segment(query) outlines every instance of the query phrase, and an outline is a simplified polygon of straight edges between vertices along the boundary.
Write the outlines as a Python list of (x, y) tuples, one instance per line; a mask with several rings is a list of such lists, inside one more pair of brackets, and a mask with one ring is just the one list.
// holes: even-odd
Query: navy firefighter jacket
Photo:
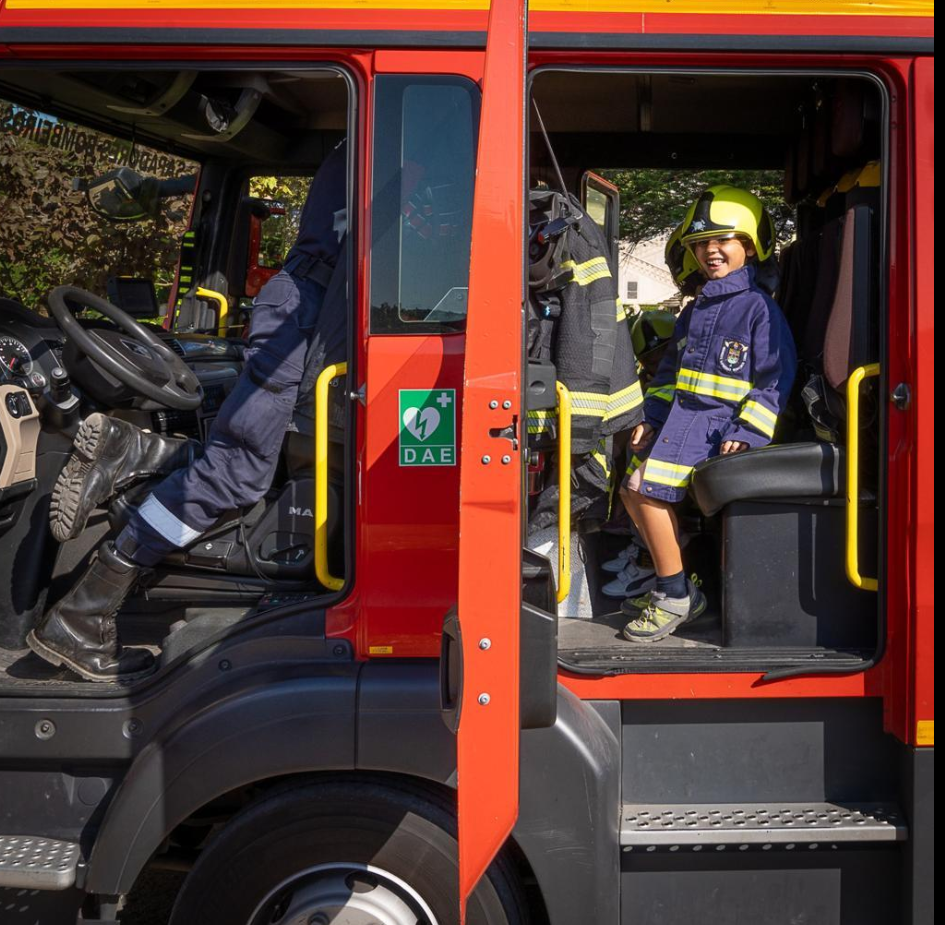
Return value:
[(645, 421), (657, 431), (650, 447), (640, 490), (648, 496), (673, 503), (684, 498), (695, 465), (719, 453), (723, 441), (741, 441), (754, 448), (768, 444), (773, 437), (777, 420), (787, 403), (796, 372), (797, 356), (790, 329), (777, 303), (755, 285), (755, 268), (749, 265), (721, 279), (706, 282), (699, 297), (679, 315), (671, 343), (646, 393), (644, 407)]

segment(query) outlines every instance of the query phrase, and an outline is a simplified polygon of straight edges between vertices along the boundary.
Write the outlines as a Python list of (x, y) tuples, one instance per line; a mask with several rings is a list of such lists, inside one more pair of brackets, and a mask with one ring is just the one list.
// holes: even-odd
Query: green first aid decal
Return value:
[(399, 466), (452, 466), (456, 464), (456, 389), (405, 389), (399, 391)]

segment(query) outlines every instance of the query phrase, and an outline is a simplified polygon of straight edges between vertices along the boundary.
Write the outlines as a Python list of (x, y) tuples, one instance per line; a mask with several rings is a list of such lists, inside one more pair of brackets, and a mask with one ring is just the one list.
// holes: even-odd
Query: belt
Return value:
[(289, 259), (284, 266), (284, 270), (297, 278), (311, 280), (327, 289), (335, 267), (322, 258), (302, 254)]

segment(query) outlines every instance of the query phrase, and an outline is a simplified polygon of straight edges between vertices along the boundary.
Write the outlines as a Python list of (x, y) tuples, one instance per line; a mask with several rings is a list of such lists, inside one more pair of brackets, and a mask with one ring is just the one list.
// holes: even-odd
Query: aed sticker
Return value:
[(454, 466), (456, 462), (456, 389), (404, 389), (399, 391), (399, 466)]

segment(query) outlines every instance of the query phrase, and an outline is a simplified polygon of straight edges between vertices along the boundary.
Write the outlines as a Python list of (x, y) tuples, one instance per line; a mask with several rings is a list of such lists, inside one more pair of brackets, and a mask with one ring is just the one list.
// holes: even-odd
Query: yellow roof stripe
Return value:
[[(660, 13), (726, 15), (847, 15), (934, 17), (934, 0), (780, 0), (717, 0), (709, 6), (702, 0), (531, 0), (529, 7), (531, 12), (605, 13), (651, 14)], [(7, 0), (6, 9), (86, 10), (95, 9), (123, 10), (146, 9), (155, 11), (175, 9), (296, 9), (435, 10), (452, 11), (461, 10), (484, 11), (489, 9), (489, 0)]]

